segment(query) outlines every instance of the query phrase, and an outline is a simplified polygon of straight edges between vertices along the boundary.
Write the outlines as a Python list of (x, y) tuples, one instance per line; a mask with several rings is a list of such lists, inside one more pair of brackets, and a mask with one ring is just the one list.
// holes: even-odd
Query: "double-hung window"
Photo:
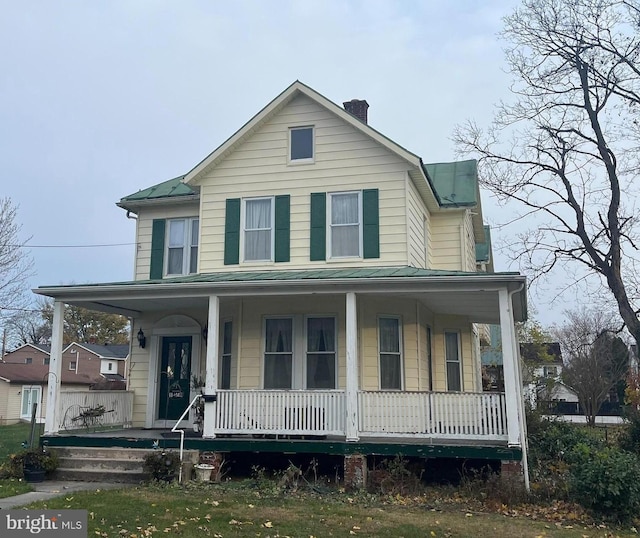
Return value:
[(335, 317), (308, 317), (306, 330), (307, 334), (306, 389), (334, 389), (336, 385), (336, 340)]
[(273, 245), (274, 233), (273, 235), (274, 224), (273, 197), (262, 198), (244, 199), (244, 261), (271, 261), (273, 258)]
[(461, 366), (460, 355), (459, 334), (456, 332), (445, 332), (445, 352), (446, 364), (447, 386), (447, 391), (461, 391)]
[(362, 224), (361, 191), (351, 192), (329, 193), (329, 246), (330, 258), (360, 257), (362, 250)]
[(199, 218), (187, 218), (185, 219), (174, 219), (168, 221), (168, 231), (166, 273), (168, 275), (183, 275), (197, 273), (199, 222)]
[(400, 321), (398, 318), (386, 317), (379, 317), (379, 353), (380, 375), (380, 388), (383, 390), (402, 390), (402, 363), (401, 342)]
[(314, 129), (310, 126), (303, 127), (296, 127), (289, 130), (290, 147), (289, 160), (292, 163), (312, 163), (314, 159)]
[(265, 342), (264, 365), (264, 389), (288, 389), (292, 388), (293, 348), (293, 322), (292, 318), (271, 318), (265, 320)]
[(220, 388), (226, 390), (230, 389), (231, 383), (231, 371), (232, 349), (232, 321), (226, 321), (223, 326), (222, 351), (220, 381)]

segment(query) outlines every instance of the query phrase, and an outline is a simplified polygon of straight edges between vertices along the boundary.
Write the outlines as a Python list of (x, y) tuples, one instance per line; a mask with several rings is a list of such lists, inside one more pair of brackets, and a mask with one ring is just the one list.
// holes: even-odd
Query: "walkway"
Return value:
[(45, 501), (74, 492), (83, 491), (93, 491), (109, 489), (118, 489), (135, 486), (133, 484), (96, 482), (64, 481), (57, 481), (56, 480), (32, 484), (34, 491), (19, 495), (0, 499), (0, 509), (11, 509), (27, 505), (34, 502)]

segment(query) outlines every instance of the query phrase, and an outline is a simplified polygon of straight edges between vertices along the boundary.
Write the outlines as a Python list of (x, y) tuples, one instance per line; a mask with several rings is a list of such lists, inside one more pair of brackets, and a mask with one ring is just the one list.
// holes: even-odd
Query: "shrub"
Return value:
[(9, 477), (22, 478), (24, 468), (37, 469), (45, 470), (48, 474), (54, 471), (58, 466), (58, 459), (56, 454), (43, 448), (38, 447), (26, 449), (10, 456), (8, 464), (6, 467), (6, 475)]
[(569, 488), (571, 497), (583, 506), (597, 514), (621, 521), (627, 520), (637, 513), (640, 506), (640, 462), (635, 455), (612, 448), (595, 449), (591, 446), (581, 443), (576, 446), (568, 456), (570, 468), (570, 477)]
[(402, 455), (397, 455), (394, 459), (384, 459), (375, 469), (369, 471), (367, 487), (370, 493), (379, 493), (385, 495), (408, 495), (418, 493), (422, 491), (422, 468), (418, 469), (413, 466)]
[(633, 410), (627, 414), (628, 424), (626, 424), (623, 431), (618, 438), (618, 446), (623, 450), (637, 454), (640, 454), (640, 412)]
[(179, 453), (170, 451), (155, 451), (147, 454), (144, 458), (143, 468), (145, 472), (149, 473), (154, 480), (170, 482), (174, 479), (181, 463)]

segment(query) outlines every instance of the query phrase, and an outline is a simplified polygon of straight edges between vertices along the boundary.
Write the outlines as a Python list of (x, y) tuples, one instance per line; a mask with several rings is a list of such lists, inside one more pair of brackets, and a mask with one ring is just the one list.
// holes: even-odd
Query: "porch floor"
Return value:
[[(193, 432), (185, 430), (184, 449), (228, 453), (240, 452), (267, 453), (297, 453), (343, 455), (355, 454), (389, 456), (401, 455), (409, 457), (481, 459), (513, 461), (520, 461), (523, 453), (519, 447), (508, 447), (505, 442), (486, 440), (414, 439), (410, 438), (372, 437), (361, 438), (358, 442), (347, 442), (344, 437), (332, 436), (234, 435), (212, 439), (194, 436)], [(84, 447), (111, 447), (180, 449), (180, 436), (167, 429), (144, 429), (130, 428), (128, 429), (94, 432), (64, 433), (42, 436), (41, 442), (53, 447), (77, 446)]]

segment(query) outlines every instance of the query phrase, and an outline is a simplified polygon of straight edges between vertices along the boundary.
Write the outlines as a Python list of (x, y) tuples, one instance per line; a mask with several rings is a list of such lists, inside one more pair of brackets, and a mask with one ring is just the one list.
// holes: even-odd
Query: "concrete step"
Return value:
[(53, 480), (81, 481), (92, 482), (123, 483), (139, 483), (149, 480), (149, 475), (141, 470), (118, 470), (70, 468), (59, 467), (53, 474)]
[[(150, 453), (158, 452), (161, 450), (143, 449), (90, 447), (51, 447), (50, 450), (56, 453), (59, 459), (59, 466), (52, 477), (57, 480), (82, 481), (96, 481), (120, 483), (138, 483), (149, 479), (149, 475), (143, 471), (144, 457)], [(197, 450), (183, 451), (183, 461), (194, 464), (198, 462), (199, 454)]]
[(142, 459), (113, 459), (91, 458), (86, 458), (68, 457), (64, 456), (59, 458), (59, 468), (72, 469), (85, 469), (98, 470), (102, 469), (111, 470), (142, 470), (144, 462)]

